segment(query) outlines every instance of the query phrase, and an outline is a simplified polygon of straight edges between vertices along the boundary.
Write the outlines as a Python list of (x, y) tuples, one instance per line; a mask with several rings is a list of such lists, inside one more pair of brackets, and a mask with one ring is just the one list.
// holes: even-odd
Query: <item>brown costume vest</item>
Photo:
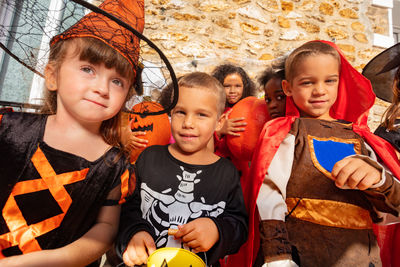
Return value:
[(357, 190), (343, 189), (337, 188), (330, 176), (331, 168), (339, 154), (343, 154), (343, 150), (353, 149), (356, 154), (368, 155), (364, 142), (361, 137), (352, 131), (351, 124), (304, 118), (296, 119), (290, 133), (295, 136), (295, 151), (292, 171), (287, 188), (287, 197), (286, 201), (289, 214), (286, 219), (286, 224), (290, 242), (296, 247), (301, 266), (381, 266), (378, 246), (372, 228), (372, 219), (377, 217), (363, 192)]

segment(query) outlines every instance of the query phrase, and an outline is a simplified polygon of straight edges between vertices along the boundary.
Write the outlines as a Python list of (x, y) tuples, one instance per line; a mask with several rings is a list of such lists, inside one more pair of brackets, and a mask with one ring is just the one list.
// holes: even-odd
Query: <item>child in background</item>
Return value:
[[(119, 139), (120, 123), (120, 111), (127, 99), (134, 91), (138, 53), (139, 38), (103, 16), (93, 12), (87, 15), (68, 30), (54, 37), (51, 42), (49, 61), (45, 69), (45, 83), (48, 91), (45, 108), (50, 114), (9, 113), (0, 116), (0, 149), (5, 156), (0, 164), (0, 205), (2, 212), (0, 219), (0, 266), (82, 266), (90, 264), (102, 256), (111, 245), (117, 232), (120, 210), (118, 203), (123, 201), (126, 195), (131, 174), (130, 167)], [(135, 26), (138, 31), (142, 31), (144, 26), (143, 2), (129, 1), (122, 3), (107, 0), (99, 7), (122, 19), (129, 16), (129, 24)], [(131, 41), (126, 43), (120, 39), (106, 39), (97, 32), (108, 31), (121, 31), (128, 36)]]
[[(380, 149), (380, 145), (383, 140), (369, 132), (366, 122), (369, 108), (373, 105), (375, 98), (370, 83), (349, 64), (334, 44), (326, 41), (314, 41), (302, 45), (290, 54), (285, 65), (286, 80), (282, 84), (287, 97), (286, 108), (286, 116), (272, 120), (266, 124), (260, 137), (258, 149), (254, 152), (251, 172), (253, 176), (251, 192), (244, 192), (250, 204), (250, 219), (249, 240), (253, 240), (259, 233), (264, 254), (264, 266), (380, 266), (381, 262), (377, 242), (372, 229), (373, 222), (377, 223), (388, 217), (398, 217), (400, 209), (400, 183), (392, 176), (391, 171), (397, 178), (400, 174), (400, 167), (393, 150)], [(254, 260), (248, 259), (249, 267)], [(391, 172), (385, 170), (386, 165)], [(378, 159), (384, 162), (378, 164)]]
[(396, 75), (394, 79), (392, 88), (393, 92), (393, 97), (391, 105), (387, 109), (384, 114), (382, 124), (375, 130), (375, 134), (383, 138), (393, 145), (396, 150), (398, 156), (400, 159), (400, 68), (397, 68)]
[(246, 73), (243, 68), (229, 64), (223, 64), (218, 66), (213, 70), (212, 75), (224, 86), (226, 94), (226, 102), (224, 114), (223, 118), (224, 120), (221, 129), (217, 130), (216, 133), (219, 139), (228, 134), (236, 136), (239, 136), (241, 131), (244, 131), (245, 122), (241, 122), (244, 118), (229, 118), (230, 110), (237, 102), (246, 97), (255, 95), (255, 86), (253, 82)]
[(282, 82), (285, 78), (284, 61), (282, 61), (277, 65), (271, 66), (266, 69), (259, 78), (258, 81), (261, 87), (264, 89), (265, 95), (264, 97), (267, 104), (269, 114), (272, 119), (279, 117), (285, 116), (285, 110), (286, 96), (283, 91), (282, 86)]
[[(384, 114), (381, 125), (376, 129), (374, 133), (387, 141), (387, 146), (392, 145), (396, 150), (397, 157), (400, 158), (400, 97), (400, 42), (385, 50), (371, 60), (364, 68), (362, 74), (370, 80), (374, 91), (377, 97), (388, 102), (392, 102)], [(400, 255), (398, 252), (400, 248), (400, 224), (391, 224), (393, 225), (377, 226), (375, 230), (383, 240), (380, 240), (381, 256), (385, 266), (400, 266)]]
[[(228, 254), (235, 253), (247, 238), (247, 219), (238, 172), (230, 161), (216, 155), (207, 147), (216, 129), (221, 127), (221, 117), (225, 104), (225, 95), (223, 87), (216, 79), (206, 73), (196, 72), (183, 76), (179, 81), (179, 94), (178, 103), (171, 112), (171, 128), (175, 143), (165, 146), (152, 146), (143, 151), (136, 162), (136, 172), (137, 184), (133, 197), (124, 204), (122, 209), (120, 229), (117, 240), (117, 251), (126, 264), (130, 266), (146, 263), (148, 257), (155, 249), (163, 247), (182, 247), (189, 248), (203, 258), (208, 266), (218, 266), (218, 260)], [(168, 234), (172, 228), (176, 233)], [(151, 165), (157, 161), (157, 168)]]
[[(266, 68), (258, 79), (258, 83), (263, 89), (265, 93), (265, 99), (270, 119), (285, 116), (285, 108), (286, 96), (283, 91), (281, 84), (285, 78), (284, 67), (284, 60)], [(259, 243), (259, 240), (253, 240), (253, 243), (247, 243), (241, 247), (240, 251), (236, 254), (229, 256), (221, 265), (229, 267), (242, 267), (249, 263), (244, 262), (249, 251), (248, 246), (253, 247), (254, 243)], [(229, 158), (233, 161), (235, 165), (240, 172), (242, 185), (246, 186), (247, 182), (244, 180), (251, 179), (249, 173), (251, 164), (247, 161), (239, 160), (232, 155), (228, 154)], [(254, 266), (261, 266), (263, 262), (261, 249), (258, 251), (253, 251), (255, 259), (254, 262)], [(247, 191), (243, 186), (242, 188), (246, 194)]]
[(367, 64), (363, 70), (363, 75), (369, 79), (378, 98), (391, 103), (385, 112), (383, 116), (381, 125), (376, 129), (375, 133), (389, 142), (395, 147), (399, 157), (400, 145), (400, 67), (400, 43), (398, 43), (380, 53), (369, 62)]

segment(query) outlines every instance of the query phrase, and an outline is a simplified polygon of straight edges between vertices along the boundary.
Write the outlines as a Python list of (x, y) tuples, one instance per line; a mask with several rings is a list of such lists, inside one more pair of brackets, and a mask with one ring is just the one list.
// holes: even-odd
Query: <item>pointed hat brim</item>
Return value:
[(367, 63), (367, 64), (363, 69), (362, 74), (371, 81), (372, 86), (375, 93), (377, 97), (383, 100), (388, 102), (392, 102), (393, 93), (392, 91), (393, 81), (395, 77), (397, 69), (400, 65), (400, 43), (398, 43), (380, 53)]

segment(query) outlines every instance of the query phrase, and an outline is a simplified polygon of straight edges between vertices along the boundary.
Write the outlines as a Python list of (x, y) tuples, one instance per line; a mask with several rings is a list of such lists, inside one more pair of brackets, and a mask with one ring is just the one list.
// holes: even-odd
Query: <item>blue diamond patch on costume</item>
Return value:
[(320, 138), (312, 136), (308, 136), (308, 139), (311, 156), (314, 166), (322, 172), (327, 176), (331, 178), (331, 172), (335, 163), (343, 159), (348, 156), (357, 154), (361, 154), (360, 152), (361, 145), (358, 139), (342, 139), (333, 137), (331, 138)]

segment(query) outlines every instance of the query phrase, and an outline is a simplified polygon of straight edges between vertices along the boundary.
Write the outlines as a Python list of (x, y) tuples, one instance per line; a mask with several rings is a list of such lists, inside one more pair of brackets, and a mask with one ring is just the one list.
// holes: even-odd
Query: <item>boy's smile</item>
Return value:
[(171, 124), (172, 134), (176, 142), (174, 146), (177, 152), (183, 155), (201, 155), (208, 150), (207, 145), (210, 139), (212, 138), (218, 122), (218, 113), (217, 109), (218, 101), (218, 96), (207, 88), (193, 88), (179, 87), (179, 98), (177, 104), (171, 113)]
[(288, 96), (292, 96), (293, 100), (300, 112), (301, 116), (329, 120), (333, 119), (329, 114), (331, 106), (335, 103), (337, 96), (339, 80), (339, 62), (331, 55), (321, 54), (305, 56), (297, 65), (292, 82), (286, 81), (283, 82), (283, 89)]

